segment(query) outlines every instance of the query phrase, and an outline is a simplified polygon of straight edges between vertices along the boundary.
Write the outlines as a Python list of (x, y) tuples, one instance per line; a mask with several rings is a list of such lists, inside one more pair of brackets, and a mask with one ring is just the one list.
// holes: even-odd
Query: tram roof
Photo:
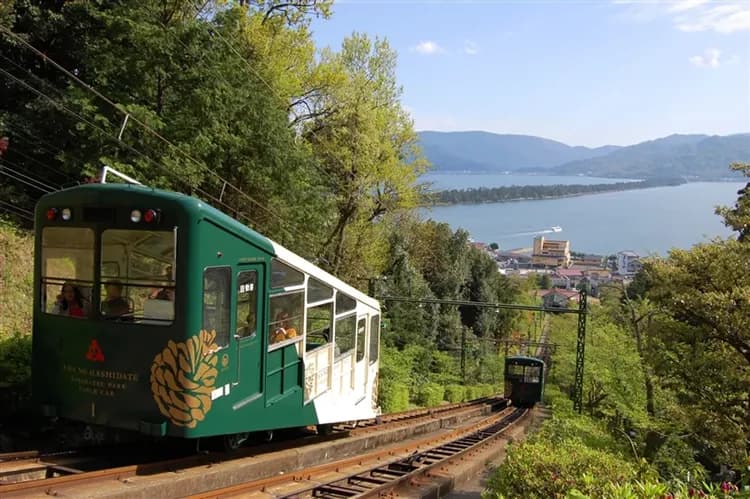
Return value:
[(509, 356), (505, 358), (506, 363), (510, 361), (515, 361), (524, 364), (539, 364), (543, 365), (545, 364), (543, 360), (539, 358), (535, 357), (519, 355), (514, 356)]
[(380, 310), (378, 301), (318, 267), (312, 263), (205, 202), (192, 196), (176, 192), (135, 184), (111, 183), (107, 184), (95, 183), (72, 187), (51, 193), (42, 197), (37, 204), (37, 219), (43, 216), (43, 211), (51, 200), (56, 204), (67, 202), (76, 205), (84, 203), (116, 203), (133, 202), (132, 194), (158, 198), (179, 205), (195, 216), (208, 216), (230, 229), (251, 239), (257, 246), (303, 272), (336, 288), (371, 307)]

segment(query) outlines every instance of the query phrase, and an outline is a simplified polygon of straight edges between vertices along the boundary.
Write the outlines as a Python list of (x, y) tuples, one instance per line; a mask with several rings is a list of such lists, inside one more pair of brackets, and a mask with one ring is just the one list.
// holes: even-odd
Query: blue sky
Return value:
[(750, 131), (750, 1), (738, 2), (687, 0), (670, 2), (594, 1), (583, 2), (545, 1), (508, 2), (498, 1), (338, 0), (332, 18), (312, 23), (317, 45), (338, 48), (343, 39), (355, 31), (387, 39), (399, 55), (397, 77), (404, 90), (402, 103), (411, 113), (417, 130), (484, 130), (499, 133), (518, 133), (542, 136), (574, 145), (597, 146), (606, 144), (627, 145), (676, 133), (727, 134)]

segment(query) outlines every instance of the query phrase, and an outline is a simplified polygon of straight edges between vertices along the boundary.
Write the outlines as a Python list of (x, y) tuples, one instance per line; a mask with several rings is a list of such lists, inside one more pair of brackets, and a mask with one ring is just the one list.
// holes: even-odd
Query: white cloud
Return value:
[(623, 16), (632, 22), (650, 22), (665, 16), (671, 18), (676, 28), (686, 32), (711, 31), (726, 34), (750, 30), (750, 2), (745, 1), (729, 2), (712, 2), (705, 0), (651, 1), (615, 0), (614, 4), (623, 6), (621, 11)]
[(411, 49), (421, 54), (430, 55), (444, 52), (444, 49), (437, 44), (436, 42), (427, 40), (428, 41), (422, 41)]
[(744, 4), (728, 4), (715, 6), (708, 8), (703, 8), (691, 15), (686, 15), (678, 17), (675, 21), (677, 28), (683, 31), (689, 32), (700, 31), (715, 31), (721, 33), (732, 33), (738, 31), (750, 30), (750, 4), (746, 3)]
[(695, 8), (708, 2), (708, 0), (683, 0), (673, 3), (669, 8), (669, 12), (681, 12), (689, 10)]
[(479, 52), (478, 46), (475, 42), (468, 40), (466, 40), (464, 46), (464, 52), (469, 55), (475, 55)]
[(720, 50), (714, 48), (710, 48), (705, 50), (703, 55), (698, 55), (690, 57), (689, 60), (690, 63), (697, 67), (704, 68), (718, 68), (721, 64), (720, 58), (721, 54)]

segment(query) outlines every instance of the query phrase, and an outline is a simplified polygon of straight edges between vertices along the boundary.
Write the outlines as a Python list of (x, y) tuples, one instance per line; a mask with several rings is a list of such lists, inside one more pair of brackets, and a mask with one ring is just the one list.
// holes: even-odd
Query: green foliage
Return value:
[(27, 335), (31, 333), (31, 319), (33, 299), (31, 294), (33, 277), (33, 237), (28, 232), (17, 230), (9, 225), (0, 223), (0, 295), (3, 301), (2, 313), (0, 313), (0, 340), (10, 337), (15, 334)]
[(554, 497), (561, 496), (574, 489), (587, 493), (599, 493), (607, 483), (633, 479), (637, 476), (635, 467), (617, 456), (605, 451), (590, 448), (575, 440), (564, 440), (554, 445), (538, 440), (511, 448), (504, 463), (489, 480), (488, 488), (495, 493), (494, 497)]
[(431, 407), (439, 405), (442, 403), (445, 391), (445, 388), (439, 384), (430, 382), (419, 387), (416, 398), (416, 404), (426, 407)]
[(467, 389), (465, 386), (456, 384), (450, 384), (445, 387), (445, 399), (447, 402), (454, 403), (462, 402), (468, 399), (466, 397)]
[(0, 386), (29, 385), (31, 373), (31, 335), (26, 335), (16, 334), (0, 340)]

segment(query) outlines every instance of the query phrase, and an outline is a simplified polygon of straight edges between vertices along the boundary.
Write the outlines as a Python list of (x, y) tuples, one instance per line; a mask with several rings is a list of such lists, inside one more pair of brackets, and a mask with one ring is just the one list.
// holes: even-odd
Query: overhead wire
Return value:
[[(278, 219), (283, 225), (284, 221), (283, 218), (256, 200), (227, 180), (211, 168), (197, 160), (157, 132), (146, 124), (123, 109), (116, 103), (79, 78), (74, 74), (29, 43), (21, 37), (4, 26), (0, 25), (0, 31), (2, 31), (31, 50), (45, 61), (48, 62), (89, 91), (141, 126), (143, 129), (172, 147), (178, 152), (202, 169), (210, 173), (227, 186), (228, 186), (262, 210)], [(237, 212), (234, 207), (230, 211)], [(290, 230), (289, 234), (294, 235)]]
[[(34, 143), (35, 146), (53, 156), (59, 153), (66, 153), (63, 149), (53, 144), (23, 128), (23, 127), (11, 122), (5, 122), (2, 126), (8, 127), (27, 137), (25, 140), (31, 141), (31, 139), (40, 143)], [(57, 171), (58, 174), (67, 178), (74, 181), (73, 177), (60, 171)], [(39, 145), (43, 143), (46, 147)]]
[(46, 185), (17, 171), (5, 166), (8, 162), (5, 160), (0, 160), (0, 173), (8, 177), (40, 191), (46, 193), (53, 192), (57, 190)]
[[(236, 209), (224, 203), (219, 199), (205, 191), (197, 187), (191, 185), (174, 173), (170, 171), (142, 152), (130, 145), (119, 140), (94, 123), (56, 101), (52, 98), (20, 79), (0, 68), (1, 73), (27, 88), (41, 97), (48, 99), (52, 104), (77, 118), (82, 122), (93, 128), (103, 135), (107, 138), (114, 141), (153, 164), (161, 171), (183, 183), (190, 190), (195, 190), (201, 195), (233, 212), (237, 213)], [(253, 222), (247, 216), (246, 218)]]
[[(36, 164), (52, 173), (57, 173), (61, 176), (67, 178), (71, 178), (66, 175), (58, 170), (22, 152), (21, 150), (14, 148), (12, 152), (13, 154), (17, 154), (26, 159)], [(56, 184), (58, 189), (62, 188), (62, 184)]]

